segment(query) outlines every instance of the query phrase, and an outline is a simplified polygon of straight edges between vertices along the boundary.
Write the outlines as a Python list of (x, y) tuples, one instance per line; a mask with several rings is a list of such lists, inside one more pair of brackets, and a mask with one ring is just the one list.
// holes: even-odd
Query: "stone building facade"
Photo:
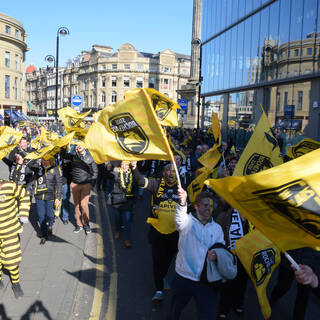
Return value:
[(26, 102), (24, 96), (25, 92), (24, 87), (25, 54), (27, 50), (26, 38), (26, 34), (22, 24), (17, 20), (2, 13), (0, 13), (0, 89), (0, 112), (3, 116), (5, 110), (16, 110), (21, 111), (26, 109)]

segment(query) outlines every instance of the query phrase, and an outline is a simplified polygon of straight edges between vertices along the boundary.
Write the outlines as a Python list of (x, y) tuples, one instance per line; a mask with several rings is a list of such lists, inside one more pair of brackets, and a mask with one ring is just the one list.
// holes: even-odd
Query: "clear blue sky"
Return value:
[(139, 51), (155, 53), (169, 48), (173, 51), (189, 55), (191, 51), (192, 16), (193, 0), (134, 0), (57, 0), (53, 1), (25, 0), (16, 1), (1, 1), (0, 11), (18, 20), (22, 23), (27, 34), (27, 43), (29, 50), (26, 54), (26, 68), (31, 62), (37, 67), (46, 66), (48, 62), (44, 62), (44, 57), (49, 54), (55, 55), (56, 49), (56, 34), (59, 27), (64, 26), (69, 29), (70, 35), (64, 37), (60, 35), (59, 66), (64, 66), (67, 60), (74, 57), (83, 50), (90, 50), (93, 44), (107, 45), (117, 50), (121, 44), (129, 42)]

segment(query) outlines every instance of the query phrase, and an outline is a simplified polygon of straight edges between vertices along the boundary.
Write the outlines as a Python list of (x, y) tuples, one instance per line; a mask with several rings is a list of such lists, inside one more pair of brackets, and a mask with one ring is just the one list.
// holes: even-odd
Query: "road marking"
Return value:
[(117, 307), (117, 285), (118, 277), (116, 259), (116, 254), (115, 247), (111, 225), (109, 214), (108, 215), (106, 204), (106, 199), (104, 196), (102, 201), (103, 205), (103, 210), (106, 214), (106, 218), (108, 226), (108, 230), (109, 240), (111, 244), (112, 252), (112, 268), (110, 276), (110, 283), (107, 307), (108, 305), (106, 314), (104, 318), (106, 320), (114, 320), (116, 319)]
[(102, 302), (104, 291), (104, 264), (103, 260), (104, 256), (103, 251), (103, 244), (102, 235), (101, 222), (99, 205), (98, 198), (97, 194), (94, 198), (95, 210), (96, 222), (97, 234), (96, 232), (97, 240), (97, 261), (102, 261), (102, 263), (97, 263), (96, 266), (97, 273), (96, 276), (94, 294), (93, 302), (90, 315), (90, 320), (94, 320), (99, 319), (102, 307)]

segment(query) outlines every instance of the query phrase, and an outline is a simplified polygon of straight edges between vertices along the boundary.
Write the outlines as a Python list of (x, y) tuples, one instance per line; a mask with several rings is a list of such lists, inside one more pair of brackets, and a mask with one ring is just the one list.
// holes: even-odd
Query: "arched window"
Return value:
[(116, 103), (117, 101), (117, 92), (116, 91), (112, 91), (111, 99), (111, 103)]

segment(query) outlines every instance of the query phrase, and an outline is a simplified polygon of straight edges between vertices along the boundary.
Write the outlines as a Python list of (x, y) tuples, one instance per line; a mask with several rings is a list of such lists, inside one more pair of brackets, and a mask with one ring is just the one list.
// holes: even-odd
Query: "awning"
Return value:
[(4, 114), (9, 117), (13, 120), (19, 121), (19, 120), (18, 116), (14, 113), (15, 111), (16, 110), (10, 111), (12, 110), (4, 110)]

